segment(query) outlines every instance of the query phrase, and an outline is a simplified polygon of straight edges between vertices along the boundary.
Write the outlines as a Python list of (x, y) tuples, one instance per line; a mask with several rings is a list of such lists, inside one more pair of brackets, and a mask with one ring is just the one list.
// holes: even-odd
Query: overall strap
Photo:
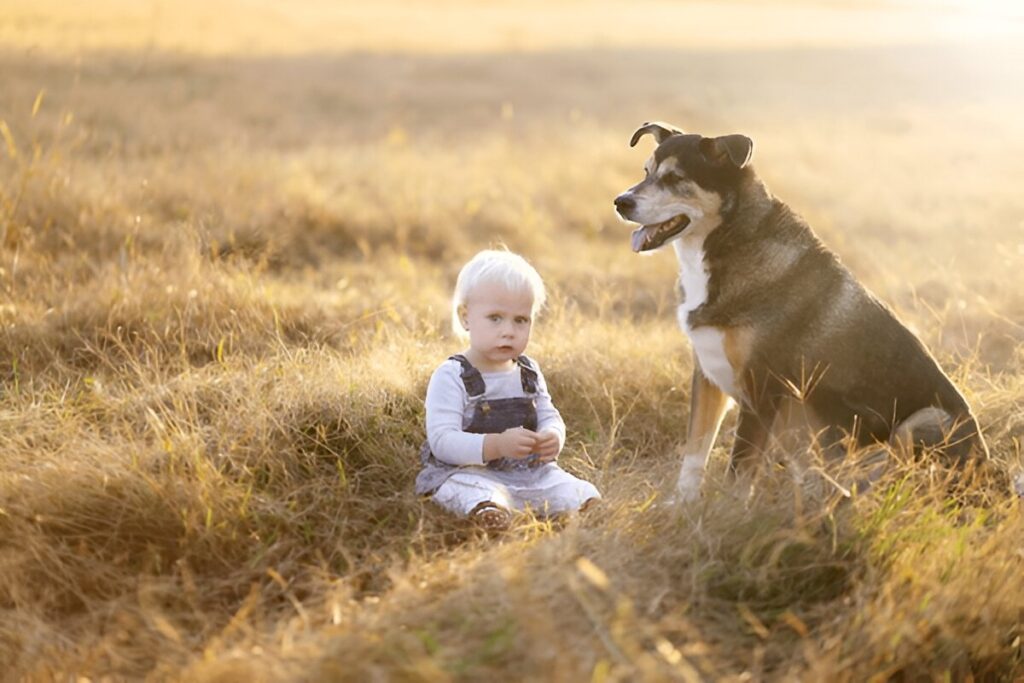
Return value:
[(449, 357), (449, 360), (454, 360), (460, 363), (461, 367), (461, 378), (468, 395), (471, 398), (478, 396), (483, 395), (486, 389), (485, 383), (481, 374), (468, 360), (463, 354), (457, 354)]
[(538, 374), (530, 359), (524, 355), (522, 355), (515, 359), (521, 370), (521, 378), (523, 391), (528, 394), (536, 394), (538, 391)]

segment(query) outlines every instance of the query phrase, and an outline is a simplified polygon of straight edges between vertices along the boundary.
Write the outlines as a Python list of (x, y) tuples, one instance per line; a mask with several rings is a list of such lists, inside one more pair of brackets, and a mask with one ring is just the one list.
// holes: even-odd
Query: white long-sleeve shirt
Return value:
[[(427, 438), (434, 458), (455, 466), (483, 465), (483, 446), (485, 435), (465, 432), (473, 417), (474, 405), (470, 403), (461, 375), (461, 365), (456, 361), (448, 359), (436, 369), (429, 382), (425, 401)], [(531, 362), (537, 373), (536, 407), (538, 420), (537, 431), (552, 430), (558, 435), (560, 447), (564, 444), (566, 430), (565, 425), (548, 392), (545, 379), (536, 361), (531, 358)], [(520, 369), (517, 364), (512, 370), (503, 372), (481, 372), (486, 388), (483, 400), (524, 397)]]

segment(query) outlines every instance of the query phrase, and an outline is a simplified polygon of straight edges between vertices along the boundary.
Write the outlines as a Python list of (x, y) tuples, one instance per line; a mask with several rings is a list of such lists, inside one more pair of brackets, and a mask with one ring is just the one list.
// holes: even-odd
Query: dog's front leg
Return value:
[(778, 413), (782, 397), (781, 395), (773, 394), (764, 396), (753, 404), (746, 402), (742, 403), (736, 429), (736, 435), (728, 467), (729, 476), (734, 479), (749, 471), (766, 448), (773, 424)]
[(677, 485), (677, 501), (688, 502), (699, 498), (706, 460), (712, 448), (729, 404), (729, 397), (705, 376), (695, 354), (691, 394), (691, 407), (688, 425), (687, 439), (683, 449), (682, 465)]

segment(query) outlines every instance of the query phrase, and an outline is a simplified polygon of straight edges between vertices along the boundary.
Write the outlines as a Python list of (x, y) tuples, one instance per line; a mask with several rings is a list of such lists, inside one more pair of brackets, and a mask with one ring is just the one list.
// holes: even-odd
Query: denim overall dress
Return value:
[[(469, 404), (473, 406), (472, 419), (462, 428), (466, 432), (480, 434), (491, 434), (500, 433), (510, 428), (522, 427), (536, 432), (538, 420), (536, 405), (536, 396), (538, 392), (538, 375), (525, 356), (520, 356), (515, 360), (520, 369), (522, 388), (526, 396), (484, 400), (486, 385), (480, 372), (462, 354), (449, 357), (461, 364), (461, 378), (467, 393)], [(415, 489), (417, 494), (430, 494), (437, 490), (452, 474), (464, 468), (438, 460), (432, 453), (428, 441), (424, 441), (420, 451), (422, 468), (417, 477)], [(537, 454), (521, 459), (503, 458), (487, 462), (485, 472), (504, 473), (503, 479), (530, 480), (540, 468), (536, 467)]]

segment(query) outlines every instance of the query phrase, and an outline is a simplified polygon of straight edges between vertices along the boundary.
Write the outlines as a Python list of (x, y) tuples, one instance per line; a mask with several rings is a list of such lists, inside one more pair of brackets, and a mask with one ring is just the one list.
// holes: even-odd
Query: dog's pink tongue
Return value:
[(631, 237), (631, 244), (633, 252), (639, 252), (644, 251), (647, 247), (648, 235), (646, 225), (633, 231)]

